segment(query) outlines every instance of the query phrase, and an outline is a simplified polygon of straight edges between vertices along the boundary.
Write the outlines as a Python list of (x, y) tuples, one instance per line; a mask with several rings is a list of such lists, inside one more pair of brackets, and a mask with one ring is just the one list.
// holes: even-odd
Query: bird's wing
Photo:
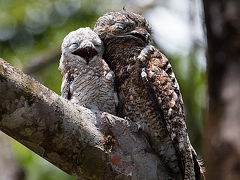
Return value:
[(70, 100), (72, 95), (72, 90), (73, 80), (74, 80), (72, 75), (68, 72), (64, 74), (63, 77), (61, 88), (61, 96), (65, 99), (66, 99)]
[(142, 50), (138, 58), (140, 65), (141, 71), (141, 75), (142, 79), (157, 110), (161, 114), (161, 119), (165, 125), (171, 139), (178, 155), (181, 160), (181, 164), (183, 169), (185, 178), (191, 177), (195, 177), (194, 163), (195, 153), (193, 157), (192, 147), (190, 143), (186, 128), (184, 113), (182, 96), (180, 92), (179, 86), (174, 74), (171, 66), (167, 58), (154, 47), (152, 46), (148, 46)]

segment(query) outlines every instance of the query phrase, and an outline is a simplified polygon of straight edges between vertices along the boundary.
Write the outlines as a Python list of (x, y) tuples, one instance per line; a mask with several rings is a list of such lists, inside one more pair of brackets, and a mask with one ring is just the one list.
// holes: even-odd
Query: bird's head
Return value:
[(122, 37), (135, 40), (136, 41), (143, 44), (144, 46), (148, 44), (151, 40), (150, 38), (151, 34), (151, 27), (147, 20), (142, 16), (125, 10), (120, 10), (122, 11), (116, 11), (108, 13), (100, 17), (97, 21), (95, 25), (94, 30), (100, 37), (103, 41), (105, 41), (109, 38), (113, 37), (117, 37), (121, 38)]
[(103, 42), (101, 40), (98, 35), (94, 32), (88, 27), (86, 28), (80, 28), (75, 31), (70, 32), (64, 39), (62, 45), (62, 56), (68, 56), (68, 59), (70, 59), (76, 63), (85, 64), (87, 65), (92, 63), (102, 57), (104, 50)]

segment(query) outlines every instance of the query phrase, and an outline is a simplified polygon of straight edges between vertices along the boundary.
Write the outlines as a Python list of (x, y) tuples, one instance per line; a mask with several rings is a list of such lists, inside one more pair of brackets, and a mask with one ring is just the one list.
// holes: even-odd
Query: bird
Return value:
[(140, 128), (148, 138), (152, 148), (163, 162), (169, 171), (175, 174), (174, 179), (201, 179), (203, 171), (197, 159), (197, 155), (190, 142), (185, 121), (184, 108), (183, 100), (177, 80), (174, 74), (172, 66), (164, 54), (163, 54), (156, 48), (149, 43), (152, 41), (151, 34), (152, 30), (150, 24), (143, 16), (123, 9), (124, 10), (109, 12), (98, 18), (93, 29), (99, 36), (104, 43), (105, 49), (104, 58), (115, 75), (115, 89), (117, 93), (119, 102), (117, 109), (117, 115), (121, 117), (126, 117), (140, 126)]
[(92, 110), (96, 110), (100, 111), (107, 112), (114, 115), (116, 114), (116, 107), (117, 101), (116, 93), (114, 89), (114, 73), (110, 69), (108, 65), (102, 57), (104, 51), (104, 47), (103, 43), (97, 34), (92, 30), (88, 26), (84, 28), (80, 28), (76, 30), (69, 33), (63, 40), (61, 48), (62, 52), (60, 60), (59, 68), (63, 76), (61, 88), (61, 96), (71, 102), (78, 105), (88, 108)]

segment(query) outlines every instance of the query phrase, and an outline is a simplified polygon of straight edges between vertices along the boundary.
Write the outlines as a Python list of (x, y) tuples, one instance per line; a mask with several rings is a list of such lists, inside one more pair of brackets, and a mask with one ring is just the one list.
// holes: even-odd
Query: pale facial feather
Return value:
[[(103, 43), (97, 34), (94, 32), (88, 27), (86, 28), (80, 28), (75, 31), (70, 32), (64, 39), (62, 45), (62, 55), (59, 68), (62, 69), (64, 65), (73, 63), (77, 63), (76, 62), (80, 65), (88, 65), (86, 59), (76, 54), (73, 53), (81, 48), (85, 49), (83, 48), (89, 47), (95, 51), (93, 52), (97, 51), (93, 55), (89, 61), (89, 64), (94, 64), (96, 60), (102, 59), (101, 58), (103, 54), (104, 50), (104, 48)], [(63, 62), (67, 60), (69, 62)]]

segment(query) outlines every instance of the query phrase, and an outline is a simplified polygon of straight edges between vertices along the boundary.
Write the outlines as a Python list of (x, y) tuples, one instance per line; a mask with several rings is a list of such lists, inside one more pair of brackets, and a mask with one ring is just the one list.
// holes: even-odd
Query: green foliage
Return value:
[(54, 179), (63, 180), (73, 180), (73, 178), (72, 177), (61, 170), (54, 166), (50, 163), (34, 153), (16, 141), (13, 141), (12, 145), (17, 159), (21, 164), (25, 173), (25, 180), (56, 180)]
[(44, 85), (58, 94), (61, 95), (60, 89), (62, 81), (62, 77), (60, 71), (58, 69), (58, 65), (59, 63), (57, 61), (47, 66), (39, 72), (33, 75), (39, 80), (37, 81), (39, 81)]

